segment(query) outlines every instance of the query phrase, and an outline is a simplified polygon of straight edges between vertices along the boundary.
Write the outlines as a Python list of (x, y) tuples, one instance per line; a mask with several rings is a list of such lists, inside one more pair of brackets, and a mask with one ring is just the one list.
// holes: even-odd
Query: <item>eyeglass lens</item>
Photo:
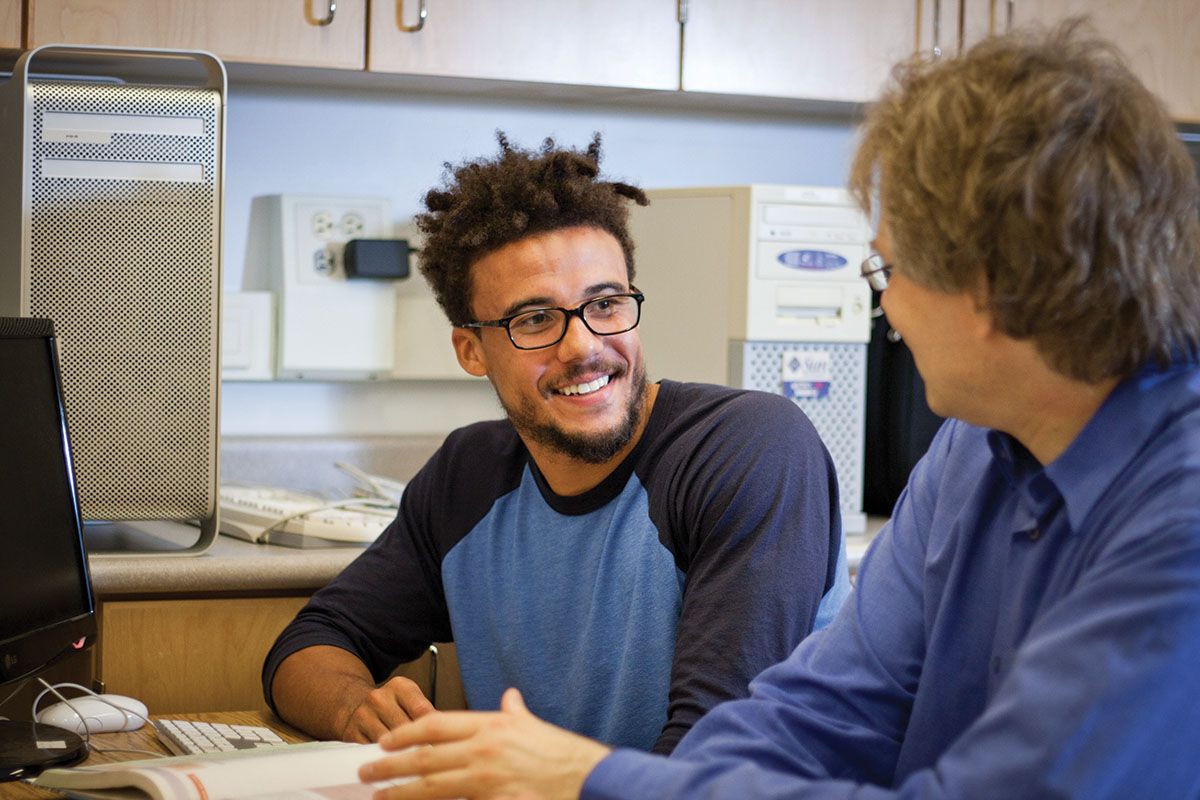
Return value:
[[(571, 313), (558, 308), (533, 310), (510, 319), (508, 328), (511, 339), (517, 347), (529, 349), (554, 345), (564, 336)], [(618, 295), (597, 298), (581, 306), (578, 311), (588, 329), (598, 335), (612, 335), (628, 331), (635, 327), (639, 320), (639, 304), (633, 296)]]
[(880, 254), (876, 253), (867, 257), (861, 264), (861, 274), (874, 291), (883, 292), (888, 286), (891, 266), (886, 263)]

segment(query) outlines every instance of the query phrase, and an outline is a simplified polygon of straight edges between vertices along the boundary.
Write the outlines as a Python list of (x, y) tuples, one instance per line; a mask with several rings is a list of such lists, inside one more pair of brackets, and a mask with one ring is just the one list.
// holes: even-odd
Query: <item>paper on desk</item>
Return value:
[(176, 757), (46, 771), (35, 783), (76, 797), (106, 800), (150, 797), (159, 800), (237, 800), (241, 798), (336, 798), (340, 800), (369, 799), (378, 787), (358, 781), (358, 770), (361, 765), (382, 757), (384, 752), (380, 746), (327, 742), (224, 754)]

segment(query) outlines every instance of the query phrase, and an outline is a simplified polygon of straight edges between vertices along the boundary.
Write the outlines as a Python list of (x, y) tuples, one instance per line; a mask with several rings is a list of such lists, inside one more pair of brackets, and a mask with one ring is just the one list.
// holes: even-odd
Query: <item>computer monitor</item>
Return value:
[[(95, 611), (74, 480), (53, 328), (50, 320), (0, 317), (0, 628), (0, 697), (8, 693), (10, 685), (36, 676), (59, 658), (89, 647), (96, 634)], [(68, 763), (84, 755), (83, 742), (73, 733), (28, 721), (0, 720), (0, 779), (24, 777), (52, 764)]]

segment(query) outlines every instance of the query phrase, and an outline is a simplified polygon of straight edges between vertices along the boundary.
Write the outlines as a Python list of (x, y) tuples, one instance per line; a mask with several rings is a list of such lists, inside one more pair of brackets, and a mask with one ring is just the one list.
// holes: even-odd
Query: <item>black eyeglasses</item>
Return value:
[(636, 328), (640, 321), (640, 309), (645, 296), (632, 287), (632, 292), (606, 295), (592, 299), (573, 309), (554, 307), (530, 309), (498, 320), (470, 322), (459, 326), (465, 328), (504, 327), (512, 344), (520, 350), (533, 350), (553, 346), (564, 338), (571, 316), (577, 316), (594, 335), (607, 336), (623, 333)]
[(872, 290), (881, 292), (887, 289), (893, 265), (887, 264), (879, 253), (873, 253), (862, 262), (860, 269), (860, 274), (868, 283)]

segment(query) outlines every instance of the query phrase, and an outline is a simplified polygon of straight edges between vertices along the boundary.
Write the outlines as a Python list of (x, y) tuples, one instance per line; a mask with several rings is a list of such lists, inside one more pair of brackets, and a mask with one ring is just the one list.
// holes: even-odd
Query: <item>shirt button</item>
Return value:
[(1000, 674), (1002, 666), (1002, 661), (1001, 657), (997, 655), (998, 656), (993, 656), (991, 663), (991, 669), (994, 674)]
[(1039, 539), (1041, 534), (1040, 527), (1036, 527), (1029, 532), (1028, 537), (1031, 542), (1035, 542)]

